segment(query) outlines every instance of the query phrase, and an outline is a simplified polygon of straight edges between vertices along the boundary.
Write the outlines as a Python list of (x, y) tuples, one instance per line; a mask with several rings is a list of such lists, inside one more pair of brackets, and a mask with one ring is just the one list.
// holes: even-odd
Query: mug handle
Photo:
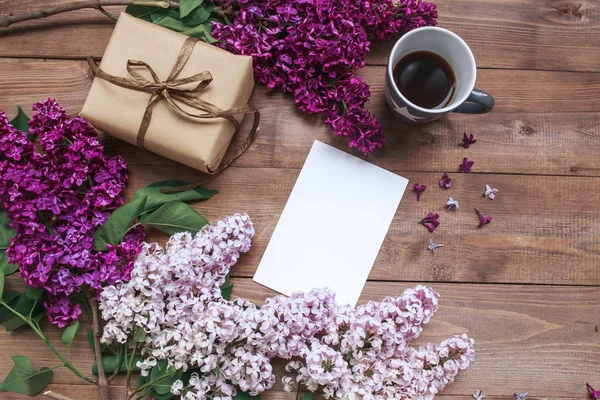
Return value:
[(471, 93), (465, 102), (452, 111), (454, 112), (471, 114), (484, 114), (490, 112), (494, 106), (495, 101), (493, 97), (487, 93), (483, 91), (477, 89), (473, 89)]

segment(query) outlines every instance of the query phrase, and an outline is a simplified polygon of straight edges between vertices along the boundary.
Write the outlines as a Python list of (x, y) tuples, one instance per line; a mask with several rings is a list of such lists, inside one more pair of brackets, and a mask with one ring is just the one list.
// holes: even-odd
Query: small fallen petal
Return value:
[(429, 212), (426, 217), (422, 219), (419, 223), (426, 227), (429, 231), (429, 232), (433, 232), (439, 225), (440, 223), (438, 219), (439, 218), (439, 214), (435, 214), (431, 212)]
[(450, 196), (447, 202), (447, 207), (448, 205), (447, 211), (451, 211), (453, 209), (458, 209), (459, 207), (459, 203), (451, 197)]
[(480, 220), (479, 227), (479, 228), (487, 224), (491, 223), (492, 219), (492, 217), (490, 216), (484, 216), (481, 212), (476, 209), (475, 210), (475, 211)]
[(515, 395), (515, 399), (518, 400), (526, 400), (526, 396), (528, 395), (528, 392), (522, 392), (518, 394), (516, 392)]
[(598, 391), (593, 388), (588, 382), (587, 385), (590, 391), (591, 391), (592, 397), (593, 400), (597, 400), (600, 399), (600, 390)]
[(467, 158), (463, 158), (463, 163), (459, 165), (460, 170), (465, 173), (470, 173), (471, 171), (471, 167), (473, 166), (474, 162), (467, 159)]
[(442, 174), (442, 178), (439, 183), (441, 185), (439, 186), (447, 189), (451, 187), (451, 177), (450, 179), (447, 173)]
[(476, 143), (476, 141), (474, 138), (473, 134), (470, 134), (468, 137), (466, 133), (463, 133), (463, 146), (466, 150), (467, 149), (471, 146), (469, 145)]
[(473, 398), (477, 400), (481, 400), (485, 398), (486, 397), (480, 389), (477, 389), (475, 393), (472, 396)]
[(491, 188), (487, 183), (486, 185), (486, 189), (484, 195), (485, 196), (489, 198), (490, 200), (494, 200), (498, 191), (499, 190), (495, 188)]
[(413, 188), (417, 193), (417, 201), (420, 201), (420, 197), (422, 192), (426, 190), (427, 186), (423, 185), (419, 185), (418, 183), (414, 185)]
[(442, 244), (438, 244), (434, 243), (432, 239), (430, 239), (429, 242), (428, 249), (433, 252), (435, 252), (436, 249), (445, 246)]

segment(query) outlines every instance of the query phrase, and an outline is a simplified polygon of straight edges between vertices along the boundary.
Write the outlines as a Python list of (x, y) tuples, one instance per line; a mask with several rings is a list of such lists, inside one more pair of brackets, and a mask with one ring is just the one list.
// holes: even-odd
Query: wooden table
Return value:
[[(392, 43), (375, 43), (362, 74), (372, 88), (371, 108), (383, 123), (389, 140), (385, 149), (367, 157), (369, 161), (429, 187), (419, 203), (410, 190), (403, 199), (362, 294), (361, 301), (381, 299), (384, 295), (396, 295), (417, 282), (425, 282), (441, 293), (441, 308), (420, 341), (438, 341), (454, 333), (466, 332), (476, 339), (477, 361), (437, 398), (444, 399), (469, 399), (478, 387), (491, 399), (509, 399), (515, 391), (528, 391), (532, 398), (587, 399), (586, 381), (600, 386), (600, 201), (600, 0), (438, 0), (439, 24), (460, 34), (472, 48), (479, 65), (477, 86), (493, 94), (497, 102), (493, 113), (481, 116), (453, 115), (424, 127), (406, 126), (393, 118), (383, 99), (384, 66)], [(259, 135), (249, 151), (209, 186), (222, 191), (216, 198), (195, 207), (211, 221), (235, 212), (249, 212), (257, 231), (252, 250), (234, 267), (235, 294), (260, 302), (273, 293), (250, 281), (314, 139), (345, 149), (347, 141), (336, 138), (319, 117), (299, 113), (290, 96), (270, 92), (258, 85), (251, 100), (263, 113)], [(114, 24), (98, 12), (87, 9), (0, 30), (0, 108), (13, 118), (18, 104), (26, 107), (51, 95), (73, 114), (80, 110), (91, 83), (84, 57), (102, 55)], [(174, 178), (192, 180), (200, 177), (197, 172), (109, 137), (106, 147), (129, 160), (131, 177), (128, 194), (153, 181)], [(0, 377), (4, 378), (11, 367), (10, 355), (30, 355), (36, 368), (56, 365), (55, 358), (32, 332), (0, 333)], [(96, 399), (95, 390), (64, 369), (57, 370), (51, 389), (78, 399)], [(82, 333), (73, 345), (73, 360), (88, 372), (93, 356)], [(0, 0), (0, 15), (39, 9), (39, 0)], [(429, 211), (442, 211), (441, 227), (432, 235), (416, 223)], [(473, 207), (495, 217), (492, 223), (479, 230)], [(473, 174), (457, 174), (459, 162), (466, 156), (475, 161)], [(452, 174), (454, 185), (448, 192), (436, 187), (443, 171)], [(479, 142), (467, 151), (459, 146), (463, 132), (474, 134)], [(460, 212), (447, 214), (443, 211), (448, 195), (461, 201)], [(277, 385), (264, 399), (293, 399)], [(500, 190), (494, 202), (481, 196), (487, 183)], [(426, 249), (429, 237), (446, 246), (433, 255)], [(120, 399), (123, 380), (114, 382), (113, 398)], [(60, 332), (49, 327), (51, 340), (60, 343)], [(0, 399), (19, 399), (23, 396), (1, 393)], [(328, 222), (313, 220), (307, 219), (317, 229)], [(19, 286), (19, 277), (11, 277), (9, 285)], [(152, 232), (151, 240), (165, 237)]]

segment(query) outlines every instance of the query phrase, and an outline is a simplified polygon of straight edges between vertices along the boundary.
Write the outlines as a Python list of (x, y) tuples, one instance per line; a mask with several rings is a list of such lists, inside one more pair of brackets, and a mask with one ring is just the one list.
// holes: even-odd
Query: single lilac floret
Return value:
[(475, 393), (472, 396), (473, 398), (477, 400), (481, 400), (485, 398), (486, 397), (480, 389), (477, 389)]
[(468, 137), (466, 133), (463, 133), (463, 147), (467, 150), (470, 146), (471, 145), (477, 142), (477, 140), (475, 140), (473, 134), (470, 134)]
[(451, 186), (452, 185), (451, 180), (446, 172), (442, 175), (442, 179), (439, 182), (440, 187), (447, 189), (449, 189)]
[(429, 212), (419, 223), (426, 227), (429, 231), (429, 232), (433, 232), (439, 225), (440, 223), (438, 219), (439, 218), (439, 214), (431, 212)]
[(459, 204), (457, 200), (455, 200), (451, 197), (450, 196), (447, 202), (447, 211), (456, 210), (459, 208)]
[(528, 394), (528, 392), (522, 392), (520, 393), (515, 393), (515, 400), (526, 400), (526, 398)]
[(485, 196), (489, 198), (490, 200), (494, 200), (498, 191), (498, 189), (492, 188), (487, 184), (486, 185), (485, 184), (486, 188), (484, 195)]
[(492, 219), (492, 217), (490, 216), (484, 216), (481, 212), (476, 209), (475, 210), (475, 211), (480, 220), (479, 226), (478, 227), (480, 228), (487, 224), (491, 223)]
[(444, 247), (444, 245), (442, 244), (437, 244), (431, 239), (429, 239), (428, 251), (429, 249), (433, 254), (437, 248)]
[(474, 162), (467, 159), (467, 158), (463, 158), (463, 163), (459, 165), (460, 170), (465, 173), (470, 173), (471, 171), (472, 165), (473, 167)]
[(426, 190), (427, 186), (423, 185), (415, 184), (413, 187), (413, 188), (417, 193), (417, 201), (420, 201), (420, 197), (422, 192)]

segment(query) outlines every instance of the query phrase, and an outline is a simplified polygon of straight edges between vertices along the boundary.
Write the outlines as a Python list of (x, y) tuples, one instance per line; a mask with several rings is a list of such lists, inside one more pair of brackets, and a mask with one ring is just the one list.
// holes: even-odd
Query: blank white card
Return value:
[(280, 218), (254, 277), (254, 281), (286, 295), (299, 291), (308, 291), (314, 288), (327, 287), (335, 291), (338, 304), (348, 304), (355, 306), (408, 183), (406, 179), (321, 142), (315, 141)]

